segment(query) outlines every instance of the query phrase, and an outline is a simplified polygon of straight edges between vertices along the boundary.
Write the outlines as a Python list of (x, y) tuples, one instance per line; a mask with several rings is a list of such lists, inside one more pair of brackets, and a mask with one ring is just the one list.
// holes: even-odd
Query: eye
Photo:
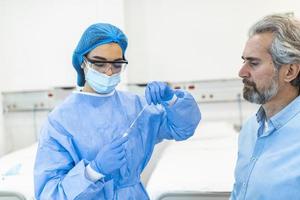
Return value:
[(94, 62), (93, 64), (98, 67), (103, 67), (107, 64), (106, 63), (98, 62)]
[(123, 63), (113, 63), (113, 66), (117, 69), (122, 68)]
[(251, 66), (255, 66), (254, 67), (259, 65), (260, 63), (255, 61), (251, 61), (250, 64)]

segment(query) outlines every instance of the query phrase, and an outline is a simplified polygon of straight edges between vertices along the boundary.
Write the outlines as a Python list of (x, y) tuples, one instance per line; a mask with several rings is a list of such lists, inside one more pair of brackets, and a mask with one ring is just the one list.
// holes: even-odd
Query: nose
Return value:
[(244, 78), (246, 78), (250, 76), (250, 74), (247, 66), (246, 63), (244, 63), (239, 71), (239, 75), (238, 73), (239, 77)]
[(108, 67), (108, 68), (105, 72), (106, 75), (109, 76), (113, 75), (113, 72), (112, 67), (114, 67), (110, 64)]
[(105, 73), (108, 77), (109, 76), (113, 75), (113, 73), (111, 69), (112, 68), (108, 69)]

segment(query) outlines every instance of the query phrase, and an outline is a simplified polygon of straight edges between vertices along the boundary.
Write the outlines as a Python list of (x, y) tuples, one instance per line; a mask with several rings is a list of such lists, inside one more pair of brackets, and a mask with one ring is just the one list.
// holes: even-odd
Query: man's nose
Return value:
[(238, 75), (240, 75), (238, 76), (242, 78), (249, 77), (250, 74), (247, 66), (246, 63), (244, 63), (239, 71)]

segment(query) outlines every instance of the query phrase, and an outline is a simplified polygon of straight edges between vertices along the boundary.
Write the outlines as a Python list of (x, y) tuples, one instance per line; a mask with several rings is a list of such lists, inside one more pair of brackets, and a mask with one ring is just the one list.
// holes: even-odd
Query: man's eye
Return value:
[(250, 62), (251, 67), (252, 66), (256, 66), (260, 64), (257, 62)]

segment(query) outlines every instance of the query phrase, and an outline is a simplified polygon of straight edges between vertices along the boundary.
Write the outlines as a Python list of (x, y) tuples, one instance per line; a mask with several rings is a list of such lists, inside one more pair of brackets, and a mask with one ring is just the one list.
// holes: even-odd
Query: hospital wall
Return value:
[[(264, 15), (276, 12), (293, 12), (296, 16), (300, 16), (300, 0), (250, 0), (246, 1), (234, 0), (218, 0), (203, 1), (197, 0), (64, 0), (0, 0), (0, 91), (18, 91), (46, 89), (56, 87), (74, 86), (76, 82), (76, 74), (71, 65), (71, 59), (72, 53), (83, 31), (88, 25), (98, 22), (108, 22), (116, 25), (123, 29), (128, 36), (129, 40), (127, 55), (129, 63), (123, 83), (144, 83), (152, 80), (175, 81), (226, 79), (236, 78), (241, 62), (241, 56), (244, 44), (247, 38), (247, 30), (252, 24)], [(0, 155), (5, 152), (4, 145), (3, 122), (1, 114), (0, 119)]]
[(127, 0), (125, 4), (125, 24), (126, 30), (130, 36), (130, 44), (128, 53), (130, 60), (130, 67), (128, 67), (128, 78), (129, 82), (144, 82), (152, 80), (177, 81), (222, 79), (237, 78), (237, 74), (242, 62), (241, 56), (247, 36), (247, 32), (250, 26), (259, 19), (268, 14), (282, 12), (293, 12), (298, 17), (300, 17), (300, 1), (296, 0), (249, 0), (245, 1), (235, 0), (212, 0), (208, 1), (194, 0)]

